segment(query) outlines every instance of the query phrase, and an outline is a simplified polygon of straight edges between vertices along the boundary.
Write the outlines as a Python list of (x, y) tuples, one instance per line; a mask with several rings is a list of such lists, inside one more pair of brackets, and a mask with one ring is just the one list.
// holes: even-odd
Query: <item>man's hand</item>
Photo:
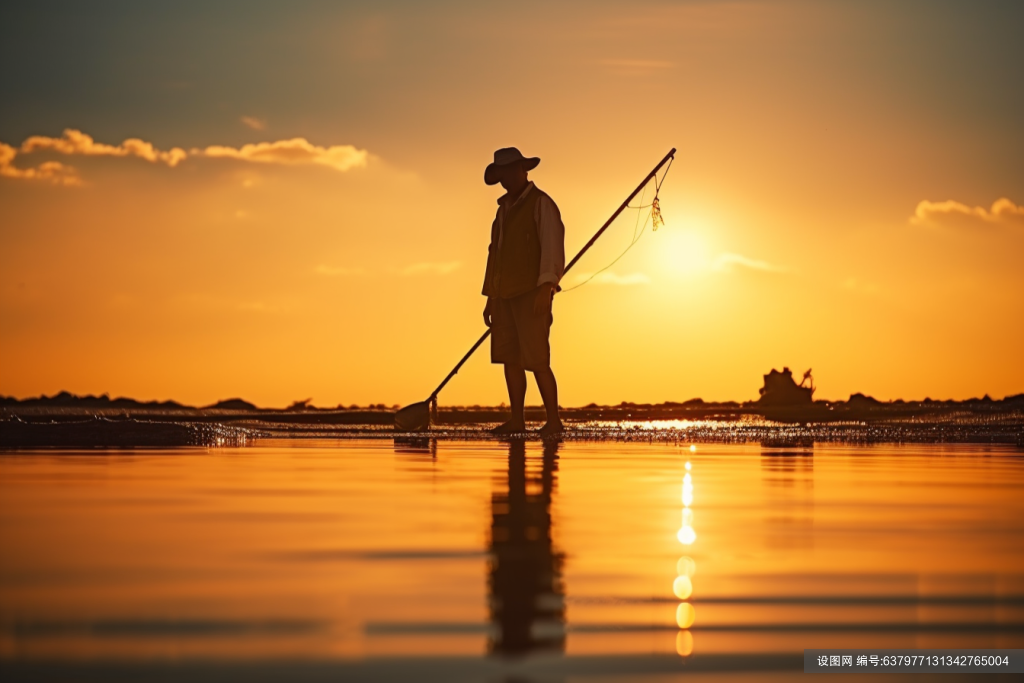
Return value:
[(556, 285), (552, 283), (544, 283), (538, 287), (537, 293), (534, 303), (534, 315), (539, 317), (549, 315), (551, 311), (552, 301)]
[(490, 297), (488, 297), (483, 314), (484, 322), (487, 327), (492, 327), (493, 299)]

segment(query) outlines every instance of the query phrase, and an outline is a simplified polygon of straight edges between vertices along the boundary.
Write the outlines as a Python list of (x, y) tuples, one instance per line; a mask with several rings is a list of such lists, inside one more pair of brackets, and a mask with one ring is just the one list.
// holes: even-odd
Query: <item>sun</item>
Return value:
[(700, 274), (711, 269), (712, 264), (709, 247), (701, 229), (687, 226), (673, 229), (665, 228), (656, 234), (657, 241), (656, 250), (659, 270), (673, 276), (691, 276)]

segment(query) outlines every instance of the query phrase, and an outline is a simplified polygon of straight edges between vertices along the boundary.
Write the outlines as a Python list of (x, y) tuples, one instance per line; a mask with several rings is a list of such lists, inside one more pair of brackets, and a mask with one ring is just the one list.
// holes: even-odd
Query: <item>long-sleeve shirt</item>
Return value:
[[(541, 194), (535, 206), (534, 219), (537, 225), (540, 250), (540, 265), (537, 286), (547, 283), (558, 284), (563, 274), (565, 264), (564, 241), (564, 228), (557, 205), (545, 194)], [(496, 245), (500, 249), (502, 242), (502, 224), (507, 211), (514, 206), (535, 186), (531, 180), (519, 196), (509, 205), (507, 194), (498, 199), (498, 208), (495, 220), (497, 228), (497, 240)]]

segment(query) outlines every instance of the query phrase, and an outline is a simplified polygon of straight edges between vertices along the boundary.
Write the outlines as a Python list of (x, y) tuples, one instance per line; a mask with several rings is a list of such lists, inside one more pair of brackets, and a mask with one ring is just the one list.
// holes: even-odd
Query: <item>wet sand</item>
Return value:
[(877, 445), (571, 441), (565, 443), (311, 438), (262, 439), (247, 447), (88, 451), (12, 451), (0, 456), (0, 666), (19, 680), (151, 680), (155, 678), (307, 680), (768, 680), (801, 676), (804, 647), (1024, 647), (1024, 453), (1014, 446), (949, 444)]

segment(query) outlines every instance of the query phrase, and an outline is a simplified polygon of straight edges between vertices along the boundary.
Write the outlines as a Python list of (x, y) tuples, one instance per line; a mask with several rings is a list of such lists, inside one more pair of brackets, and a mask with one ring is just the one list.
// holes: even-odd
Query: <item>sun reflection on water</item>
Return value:
[(687, 576), (677, 576), (673, 585), (673, 591), (680, 600), (687, 600), (692, 593), (692, 584), (691, 579)]
[(676, 616), (677, 624), (680, 629), (689, 629), (693, 624), (695, 617), (695, 611), (692, 605), (688, 602), (682, 602), (677, 606)]
[(687, 630), (682, 630), (678, 632), (676, 640), (676, 651), (679, 656), (686, 657), (693, 653), (693, 635)]
[[(677, 562), (677, 576), (673, 583), (673, 593), (681, 601), (676, 610), (676, 623), (680, 630), (676, 640), (676, 651), (679, 656), (688, 657), (693, 652), (693, 637), (689, 630), (695, 619), (695, 610), (689, 600), (693, 592), (692, 578), (696, 571), (696, 562), (690, 557), (684, 554)], [(691, 461), (686, 461), (685, 466), (686, 471), (682, 483), (682, 525), (676, 535), (682, 546), (691, 546), (696, 540), (697, 536), (693, 526), (694, 515), (692, 510), (694, 487)], [(692, 445), (688, 448), (691, 453), (696, 452), (696, 446)]]
[[(700, 429), (715, 431), (728, 429), (731, 425), (718, 420), (661, 419), (652, 419), (648, 420), (596, 420), (590, 423), (597, 427), (647, 431), (658, 431)], [(695, 452), (695, 446), (690, 447), (691, 452)]]

